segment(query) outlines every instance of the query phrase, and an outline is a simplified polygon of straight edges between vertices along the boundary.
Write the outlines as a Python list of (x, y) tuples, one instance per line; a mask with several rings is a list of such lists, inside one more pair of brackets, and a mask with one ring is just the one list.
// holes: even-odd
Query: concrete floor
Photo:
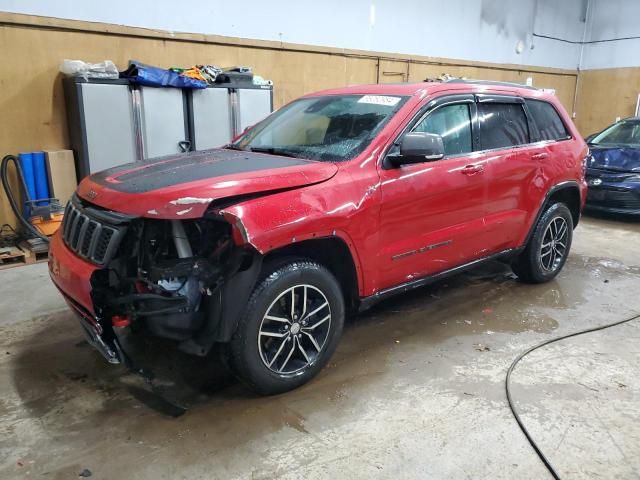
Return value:
[[(137, 377), (109, 365), (81, 341), (81, 331), (46, 278), (45, 264), (0, 272), (1, 297), (0, 342), (0, 478), (73, 479), (86, 467), (96, 479), (371, 478), (448, 478), (537, 479), (550, 477), (515, 424), (504, 398), (504, 374), (516, 354), (546, 338), (640, 314), (640, 223), (585, 217), (576, 232), (572, 254), (562, 274), (548, 285), (521, 285), (502, 264), (494, 264), (389, 301), (350, 322), (333, 361), (314, 381), (298, 390), (278, 397), (260, 398), (218, 373), (215, 363), (172, 358), (160, 386), (168, 397), (190, 407), (187, 413), (175, 419)], [(533, 353), (522, 362), (513, 375), (513, 393), (524, 420), (546, 454), (564, 478), (637, 478), (640, 474), (640, 320), (619, 327), (566, 340)]]

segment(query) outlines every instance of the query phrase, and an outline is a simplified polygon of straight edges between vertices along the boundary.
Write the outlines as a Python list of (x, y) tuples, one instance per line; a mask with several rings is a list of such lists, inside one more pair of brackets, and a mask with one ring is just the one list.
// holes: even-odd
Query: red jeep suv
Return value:
[(586, 196), (585, 167), (588, 148), (556, 97), (542, 91), (512, 84), (460, 80), (412, 84), (356, 86), (314, 93), (289, 103), (223, 148), (152, 159), (111, 169), (85, 178), (67, 207), (63, 225), (51, 242), (50, 276), (78, 316), (90, 342), (112, 363), (134, 364), (132, 352), (124, 348), (130, 336), (154, 336), (172, 340), (178, 349), (202, 357), (218, 342), (235, 374), (256, 391), (270, 395), (303, 385), (325, 365), (336, 348), (346, 316), (394, 294), (404, 292), (491, 259), (508, 260), (521, 281), (537, 283), (554, 279), (565, 263)]

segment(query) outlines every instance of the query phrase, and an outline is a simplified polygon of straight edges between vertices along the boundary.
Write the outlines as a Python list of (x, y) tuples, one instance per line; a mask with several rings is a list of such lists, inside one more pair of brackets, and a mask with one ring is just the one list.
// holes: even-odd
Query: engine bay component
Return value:
[[(117, 225), (123, 233), (117, 255), (109, 256), (109, 263), (92, 275), (92, 297), (99, 317), (109, 319), (115, 327), (128, 327), (135, 332), (145, 332), (150, 335), (185, 343), (186, 350), (201, 355), (205, 355), (220, 336), (218, 329), (223, 309), (219, 304), (223, 297), (229, 297), (227, 290), (234, 288), (234, 276), (250, 267), (255, 255), (250, 246), (240, 248), (233, 243), (231, 226), (220, 216), (214, 215), (209, 218), (194, 220), (159, 220), (132, 218), (124, 225)], [(76, 199), (75, 207), (83, 216), (85, 207)], [(252, 269), (250, 283), (257, 274)]]

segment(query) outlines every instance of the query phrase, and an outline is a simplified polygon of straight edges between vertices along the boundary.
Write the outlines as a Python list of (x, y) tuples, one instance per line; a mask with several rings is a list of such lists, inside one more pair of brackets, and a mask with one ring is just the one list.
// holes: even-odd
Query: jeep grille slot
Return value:
[[(99, 265), (104, 265), (112, 258), (126, 230), (126, 226), (120, 225), (111, 225), (102, 218), (98, 219), (92, 216), (89, 208), (82, 207), (75, 197), (67, 205), (61, 229), (64, 242), (71, 250), (81, 257)], [(105, 217), (107, 212), (102, 212), (101, 217)]]

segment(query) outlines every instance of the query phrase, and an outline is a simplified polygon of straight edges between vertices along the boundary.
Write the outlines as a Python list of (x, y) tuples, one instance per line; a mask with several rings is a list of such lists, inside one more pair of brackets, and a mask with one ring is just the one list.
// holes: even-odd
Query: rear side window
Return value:
[(483, 150), (491, 149), (506, 148), (529, 143), (529, 132), (527, 120), (522, 104), (511, 103), (488, 102), (479, 104), (479, 116), (481, 124), (481, 144)]
[(556, 110), (552, 105), (544, 101), (526, 99), (525, 101), (537, 128), (538, 132), (538, 141), (549, 141), (565, 139), (571, 137)]
[(413, 131), (437, 134), (442, 137), (446, 156), (458, 155), (471, 152), (472, 150), (472, 137), (471, 122), (468, 104), (454, 104), (441, 107), (430, 113), (416, 125)]

